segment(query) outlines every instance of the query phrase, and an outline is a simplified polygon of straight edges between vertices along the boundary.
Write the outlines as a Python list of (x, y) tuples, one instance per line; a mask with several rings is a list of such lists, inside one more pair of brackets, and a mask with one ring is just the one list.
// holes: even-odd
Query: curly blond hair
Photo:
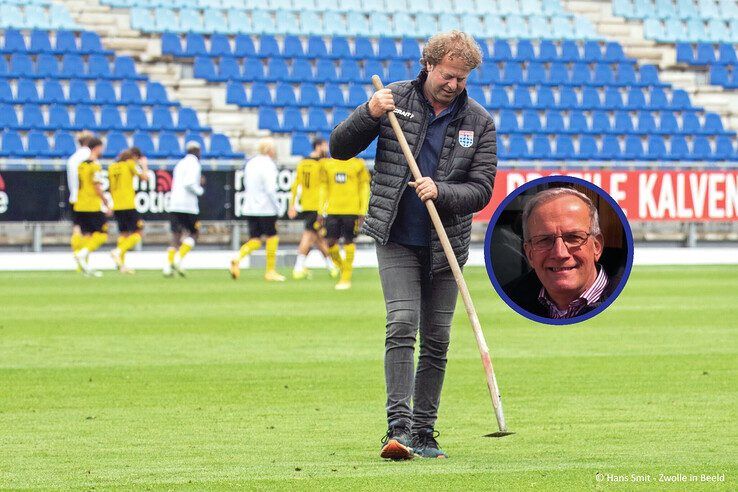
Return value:
[(437, 34), (431, 37), (423, 49), (420, 63), (424, 69), (429, 64), (434, 66), (439, 64), (447, 54), (450, 58), (462, 60), (467, 66), (470, 71), (476, 68), (482, 63), (482, 52), (478, 44), (473, 37), (463, 32), (456, 30)]

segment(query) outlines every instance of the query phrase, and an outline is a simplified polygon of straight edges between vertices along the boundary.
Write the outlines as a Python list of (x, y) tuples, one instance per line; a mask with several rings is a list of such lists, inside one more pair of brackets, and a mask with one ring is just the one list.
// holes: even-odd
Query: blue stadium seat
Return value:
[(199, 56), (194, 59), (193, 66), (193, 74), (195, 78), (200, 78), (209, 81), (216, 81), (221, 79), (216, 74), (215, 65), (214, 67), (213, 60), (209, 57)]
[(149, 156), (153, 156), (157, 157), (155, 147), (152, 140), (150, 135), (145, 132), (138, 131), (133, 133), (133, 146), (138, 147), (144, 155)]
[(82, 31), (80, 35), (80, 53), (85, 54), (111, 54), (111, 52), (103, 49), (100, 37), (97, 33), (90, 31)]
[(235, 104), (239, 106), (245, 106), (249, 105), (246, 96), (245, 90), (242, 84), (238, 82), (228, 82), (226, 86), (226, 102), (229, 104)]
[(272, 96), (270, 91), (266, 84), (262, 83), (254, 83), (251, 87), (250, 95), (249, 100), (249, 106), (273, 105), (274, 104)]
[(709, 140), (704, 136), (698, 136), (693, 139), (692, 153), (691, 151), (690, 158), (693, 160), (704, 161), (711, 160), (713, 153), (710, 144)]
[(391, 82), (411, 79), (412, 77), (409, 72), (408, 68), (405, 62), (400, 60), (391, 60), (388, 66), (387, 75), (387, 83)]
[(603, 58), (605, 62), (612, 63), (619, 63), (627, 60), (627, 59), (620, 44), (616, 42), (606, 42), (604, 57)]
[(187, 132), (184, 137), (183, 141), (185, 142), (194, 141), (198, 143), (203, 151), (206, 149), (205, 142), (201, 134), (197, 132)]
[(589, 86), (585, 86), (582, 91), (582, 101), (580, 107), (584, 109), (597, 109), (602, 107), (602, 104), (598, 90), (594, 87)]
[(120, 154), (124, 150), (128, 147), (128, 143), (125, 137), (121, 132), (114, 131), (108, 133), (105, 139), (105, 145), (103, 153), (103, 157), (108, 158), (113, 158)]
[(614, 84), (621, 86), (634, 86), (638, 85), (635, 69), (633, 64), (627, 63), (621, 63), (618, 68), (615, 78)]
[(394, 39), (382, 36), (378, 40), (378, 46), (377, 55), (379, 59), (383, 59), (388, 60), (398, 59), (399, 57)]
[(228, 8), (226, 12), (227, 22), (227, 27), (229, 32), (241, 35), (245, 35), (248, 33), (254, 32), (253, 26), (251, 20), (248, 16), (245, 11), (234, 8)]
[(267, 67), (267, 72), (265, 76), (265, 80), (272, 82), (283, 81), (289, 78), (289, 70), (285, 60), (282, 58), (273, 58), (269, 60)]
[(74, 33), (70, 31), (64, 30), (60, 30), (56, 32), (56, 37), (54, 47), (56, 53), (64, 54), (71, 53), (79, 53), (79, 48), (77, 44), (77, 39)]
[(361, 70), (356, 60), (350, 59), (344, 59), (341, 61), (340, 70), (338, 76), (338, 82), (345, 83), (357, 83), (363, 81)]
[(532, 152), (531, 156), (533, 159), (550, 160), (552, 155), (549, 139), (547, 135), (539, 134), (533, 135), (532, 144)]
[(650, 94), (648, 106), (651, 109), (665, 109), (669, 107), (669, 104), (664, 91), (658, 87), (654, 87), (650, 89)]
[(280, 131), (280, 125), (277, 114), (274, 108), (270, 107), (260, 107), (258, 111), (258, 129), (268, 130), (274, 132)]
[(164, 158), (174, 158), (182, 155), (182, 149), (179, 140), (175, 134), (170, 132), (161, 132), (159, 135), (158, 148), (155, 155)]
[(27, 155), (22, 142), (20, 135), (14, 131), (4, 131), (2, 137), (2, 147), (0, 150), (0, 156), (9, 157), (22, 157)]
[(474, 86), (468, 84), (466, 88), (467, 92), (467, 96), (472, 99), (473, 99), (486, 108), (487, 104), (486, 96), (483, 89), (479, 86), (474, 85)]
[(670, 108), (674, 110), (681, 110), (692, 109), (691, 101), (687, 92), (681, 89), (675, 89), (672, 93), (672, 98)]
[[(262, 81), (267, 80), (262, 62), (257, 58), (246, 58), (243, 65), (243, 72), (242, 79), (245, 81)], [(286, 65), (284, 67), (286, 70)]]
[(211, 57), (215, 57), (232, 56), (233, 52), (228, 38), (225, 34), (219, 33), (215, 33), (210, 36), (210, 47), (209, 54)]
[(408, 61), (416, 62), (420, 59), (421, 55), (418, 43), (415, 39), (411, 38), (403, 38), (401, 42), (401, 58)]
[(310, 36), (308, 40), (306, 56), (309, 58), (328, 58), (328, 51), (325, 43), (322, 37), (318, 36)]
[(64, 78), (68, 78), (72, 79), (77, 78), (89, 78), (86, 72), (84, 62), (81, 56), (77, 54), (67, 54), (62, 57), (62, 63), (61, 76)]
[(578, 62), (582, 59), (581, 54), (579, 47), (575, 41), (571, 40), (563, 40), (561, 44), (561, 53), (560, 60), (564, 62)]
[(528, 145), (524, 136), (522, 135), (510, 135), (509, 142), (506, 154), (507, 154), (507, 158), (514, 159), (525, 159), (529, 157)]
[(685, 112), (682, 116), (682, 125), (681, 130), (684, 134), (693, 135), (702, 133), (702, 126), (696, 113), (692, 112)]
[(173, 120), (169, 107), (163, 107), (157, 106), (152, 109), (152, 122), (151, 126), (153, 130), (174, 130), (175, 126)]
[(386, 80), (386, 75), (384, 67), (380, 61), (376, 60), (367, 60), (364, 65), (364, 73), (363, 80), (370, 80), (371, 76), (375, 74), (379, 75), (382, 80)]
[(302, 114), (299, 108), (293, 107), (286, 107), (283, 112), (283, 119), (281, 127), (281, 131), (287, 132), (298, 131), (305, 131), (305, 127), (303, 119)]
[(185, 46), (183, 55), (187, 57), (193, 57), (206, 56), (209, 54), (205, 44), (205, 40), (202, 34), (190, 32), (186, 34), (185, 41)]
[(351, 34), (348, 29), (347, 20), (339, 12), (331, 11), (325, 11), (323, 17), (323, 23), (326, 33), (330, 35), (345, 36)]
[(277, 41), (275, 37), (271, 35), (263, 35), (259, 37), (259, 49), (257, 53), (259, 57), (263, 58), (267, 58), (280, 57), (281, 55), (280, 49)]
[(117, 107), (113, 106), (103, 106), (101, 110), (100, 128), (105, 131), (112, 130), (122, 130), (125, 128), (123, 124), (119, 113)]
[(497, 130), (503, 134), (513, 133), (518, 132), (519, 128), (517, 117), (514, 111), (505, 109), (500, 111), (499, 114), (500, 121)]
[(710, 65), (716, 63), (716, 59), (713, 45), (705, 43), (697, 43), (697, 50), (695, 59), (695, 63), (699, 65)]
[(341, 59), (345, 60), (351, 58), (352, 55), (348, 41), (345, 36), (333, 36), (331, 44), (330, 58), (335, 59)]
[(522, 83), (524, 79), (523, 76), (522, 64), (515, 62), (507, 62), (504, 69), (504, 73), (502, 77), (502, 83), (512, 85)]
[(529, 89), (525, 86), (519, 85), (514, 88), (513, 97), (513, 106), (517, 108), (532, 108), (533, 106), (531, 98)]
[(528, 64), (526, 80), (527, 83), (533, 85), (537, 85), (545, 83), (546, 79), (546, 73), (545, 68), (543, 64), (539, 62), (532, 62)]
[(323, 106), (318, 89), (314, 84), (310, 83), (303, 83), (300, 87), (300, 95), (298, 103), (300, 107), (319, 107)]
[(727, 161), (728, 160), (734, 160), (736, 157), (736, 151), (734, 147), (734, 138), (723, 135), (716, 137), (716, 148), (713, 156), (715, 160)]
[(87, 72), (90, 77), (95, 79), (106, 78), (112, 78), (109, 61), (104, 55), (90, 55), (87, 62), (88, 68)]
[(207, 132), (211, 131), (211, 128), (206, 126), (202, 126), (194, 109), (185, 107), (180, 107), (178, 113), (177, 124), (175, 128), (176, 131), (194, 131), (198, 132), (203, 131)]
[(645, 97), (642, 90), (636, 87), (633, 87), (628, 90), (627, 96), (627, 100), (625, 108), (631, 110), (640, 110), (646, 108), (646, 104)]
[(521, 129), (525, 133), (539, 133), (542, 131), (542, 127), (540, 119), (537, 112), (533, 110), (524, 110), (523, 113), (523, 124)]
[(338, 85), (334, 84), (326, 84), (325, 88), (324, 99), (324, 105), (330, 107), (343, 107), (347, 106), (347, 102), (341, 89)]
[(556, 138), (556, 150), (553, 156), (554, 159), (561, 160), (571, 159), (575, 157), (576, 154), (574, 149), (574, 145), (571, 137), (564, 135), (558, 135)]
[(141, 94), (138, 84), (132, 80), (126, 80), (121, 83), (121, 92), (120, 103), (126, 105), (143, 104), (143, 100)]
[(218, 5), (216, 8), (209, 8), (204, 10), (203, 15), (203, 31), (209, 33), (216, 33), (220, 34), (233, 32), (228, 27), (227, 22), (227, 18)]
[(483, 85), (490, 84), (496, 84), (500, 82), (501, 78), (498, 66), (492, 62), (487, 64), (484, 64), (473, 71), (471, 75), (471, 83), (475, 81)]
[(591, 132), (597, 134), (603, 134), (610, 133), (612, 130), (608, 114), (603, 111), (593, 111), (592, 116), (592, 127)]
[(579, 140), (579, 149), (577, 155), (579, 159), (586, 160), (590, 160), (594, 159), (598, 157), (599, 153), (596, 140), (593, 136), (589, 135), (582, 135)]
[(58, 158), (62, 157), (66, 157), (72, 154), (76, 151), (76, 145), (73, 136), (69, 133), (61, 131), (57, 131), (54, 135), (54, 139), (53, 156)]
[(145, 103), (151, 105), (179, 105), (179, 103), (174, 103), (169, 101), (166, 91), (163, 85), (157, 82), (148, 82), (146, 86), (146, 96)]
[(659, 128), (658, 132), (662, 134), (676, 134), (680, 132), (677, 121), (676, 117), (673, 112), (667, 111), (662, 111), (660, 115), (660, 121)]
[(256, 55), (255, 47), (252, 38), (249, 36), (244, 34), (240, 34), (235, 37), (234, 46), (234, 56), (243, 58), (248, 57), (252, 57)]
[(507, 92), (503, 86), (496, 85), (492, 87), (490, 97), (490, 106), (497, 108), (507, 108), (511, 107), (509, 97)]
[(5, 29), (3, 48), (2, 51), (6, 53), (24, 53), (28, 50), (25, 41), (25, 39), (21, 33), (21, 32), (16, 29)]
[(545, 129), (546, 132), (552, 134), (559, 134), (566, 133), (564, 122), (562, 114), (558, 111), (547, 111), (545, 115), (546, 120)]
[(307, 134), (303, 133), (296, 133), (292, 135), (291, 146), (291, 154), (298, 156), (307, 157), (312, 151), (312, 145), (310, 140)]
[(615, 117), (613, 129), (614, 133), (622, 135), (627, 134), (634, 133), (634, 129), (632, 120), (630, 114), (624, 111), (618, 111), (615, 113)]
[(601, 150), (599, 154), (599, 158), (603, 160), (614, 160), (622, 158), (622, 153), (619, 141), (616, 135), (605, 135), (602, 140), (602, 146)]
[(0, 79), (0, 102), (5, 103), (9, 103), (14, 101), (16, 99), (12, 93), (11, 87), (7, 80)]
[(231, 56), (222, 56), (218, 65), (217, 80), (222, 81), (237, 80), (241, 80), (241, 69), (236, 59)]
[(564, 85), (569, 84), (570, 78), (567, 66), (563, 63), (553, 62), (550, 66), (547, 83), (551, 85)]
[(725, 131), (723, 126), (722, 121), (719, 115), (715, 113), (706, 113), (705, 118), (703, 129), (704, 133), (714, 135), (729, 133)]
[(604, 63), (600, 63), (595, 65), (594, 76), (592, 80), (592, 83), (597, 86), (604, 86), (613, 85), (614, 81), (614, 75), (609, 65)]
[(738, 65), (738, 57), (736, 56), (736, 52), (734, 48), (731, 44), (721, 43), (719, 46), (719, 63), (724, 64)]
[(51, 53), (53, 52), (48, 34), (48, 32), (35, 29), (31, 31), (28, 52), (35, 54), (46, 53)]
[(282, 56), (285, 58), (301, 58), (305, 57), (305, 51), (303, 47), (302, 43), (299, 38), (295, 35), (288, 35), (284, 37), (283, 43)]
[[(324, 20), (331, 21), (330, 16), (326, 15), (322, 17), (316, 12), (312, 11), (302, 11), (300, 14), (300, 23), (302, 27), (301, 34), (320, 35), (325, 34), (327, 30), (325, 27)], [(335, 25), (330, 26), (329, 32), (335, 34), (346, 34), (345, 24), (339, 16)], [(329, 10), (324, 13), (328, 14)]]
[(113, 86), (111, 82), (106, 80), (98, 80), (95, 84), (95, 93), (93, 101), (97, 104), (115, 104), (118, 102), (116, 94)]
[(506, 62), (513, 59), (512, 51), (509, 44), (507, 40), (503, 39), (495, 39), (493, 45), (492, 54), (492, 60), (498, 62), (502, 61)]
[(610, 86), (605, 89), (605, 97), (603, 105), (604, 108), (610, 110), (618, 110), (624, 107), (622, 96), (618, 88)]
[(129, 131), (136, 130), (149, 130), (150, 125), (143, 109), (141, 106), (128, 106), (126, 110), (126, 119), (125, 130)]
[(588, 63), (597, 62), (603, 60), (601, 48), (599, 41), (587, 41), (584, 45), (584, 52), (583, 61)]
[(639, 160), (643, 159), (645, 155), (642, 142), (641, 137), (634, 135), (628, 135), (625, 140), (625, 148), (622, 157), (627, 160)]
[(329, 123), (325, 111), (321, 108), (317, 107), (313, 107), (308, 110), (308, 123), (306, 126), (306, 130), (313, 132), (329, 132), (332, 128)]
[(290, 68), (289, 74), (286, 80), (290, 82), (312, 82), (314, 78), (310, 61), (304, 58), (299, 58), (294, 60)]
[(349, 87), (348, 98), (347, 103), (349, 107), (356, 107), (360, 105), (365, 103), (369, 98), (363, 86), (356, 84), (351, 84)]
[(518, 41), (516, 46), (514, 60), (520, 62), (532, 61), (536, 59), (532, 41), (525, 39), (523, 39)]
[(17, 103), (38, 103), (39, 99), (38, 92), (36, 86), (35, 81), (27, 79), (19, 79), (17, 87), (17, 91), (15, 101)]
[(336, 67), (333, 60), (327, 59), (318, 59), (316, 66), (316, 75), (315, 77), (316, 81), (325, 82), (338, 82), (338, 76), (336, 71)]
[(640, 85), (647, 86), (659, 86), (664, 85), (659, 81), (658, 72), (658, 68), (654, 65), (641, 65), (639, 72), (639, 79)]
[(357, 36), (354, 40), (354, 55), (353, 55), (355, 59), (376, 59), (376, 53), (373, 46), (371, 42), (368, 38), (361, 36)]
[(551, 88), (546, 86), (542, 86), (538, 88), (536, 100), (534, 107), (540, 109), (545, 109), (556, 108), (557, 106), (553, 92)]
[(43, 129), (47, 128), (40, 106), (33, 104), (27, 104), (23, 106), (22, 114), (21, 127), (25, 129)]
[(710, 67), (710, 84), (715, 85), (728, 87), (730, 83), (730, 73), (727, 66), (721, 65), (714, 65)]
[(589, 128), (587, 120), (584, 112), (577, 110), (570, 112), (569, 121), (567, 131), (567, 133), (576, 134), (584, 134), (589, 132)]
[(217, 133), (212, 133), (210, 140), (210, 144), (208, 154), (209, 156), (226, 158), (231, 159), (243, 159), (245, 154), (234, 152), (232, 149), (230, 141), (227, 136)]
[(137, 72), (133, 58), (126, 56), (117, 56), (114, 61), (112, 74), (114, 78), (128, 80), (146, 80), (145, 76), (137, 74)]
[(75, 128), (90, 130), (97, 129), (99, 126), (91, 106), (83, 105), (77, 105), (75, 108), (74, 124)]
[(48, 127), (53, 129), (66, 130), (71, 130), (75, 128), (70, 121), (68, 109), (65, 106), (54, 104), (49, 107)]
[(545, 62), (551, 62), (558, 61), (559, 57), (558, 49), (555, 43), (550, 40), (545, 39), (540, 41), (538, 55), (537, 57), (538, 61)]
[(670, 160), (686, 160), (690, 158), (690, 153), (688, 145), (685, 138), (681, 135), (672, 135), (670, 139), (670, 150), (668, 156)]
[(572, 67), (571, 78), (571, 83), (574, 85), (586, 85), (591, 83), (592, 77), (589, 67), (586, 63), (574, 63)]
[(198, 11), (193, 8), (179, 8), (179, 30), (186, 33), (189, 32), (195, 32), (200, 33), (204, 32), (204, 23)]
[(655, 134), (657, 131), (657, 127), (653, 116), (651, 112), (647, 111), (640, 111), (638, 114), (636, 131), (640, 134)]
[(343, 121), (348, 118), (349, 114), (348, 110), (345, 108), (334, 108), (332, 116), (332, 126), (335, 127)]
[(9, 71), (10, 71), (6, 60), (4, 56), (0, 56), (0, 79), (6, 78), (9, 77)]
[(179, 35), (174, 33), (166, 32), (161, 35), (162, 50), (162, 54), (171, 55), (175, 57), (179, 57), (183, 56), (183, 52)]
[(282, 107), (287, 106), (297, 106), (297, 101), (294, 90), (292, 86), (286, 83), (279, 83), (276, 87), (274, 101), (274, 105)]
[(15, 78), (32, 77), (36, 76), (32, 59), (25, 53), (12, 53), (10, 60), (10, 70), (9, 74)]

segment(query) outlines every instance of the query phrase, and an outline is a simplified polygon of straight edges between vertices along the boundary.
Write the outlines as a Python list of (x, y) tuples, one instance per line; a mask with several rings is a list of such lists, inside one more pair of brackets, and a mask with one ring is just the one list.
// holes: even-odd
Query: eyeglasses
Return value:
[(558, 235), (538, 235), (532, 237), (527, 241), (535, 251), (548, 251), (552, 249), (556, 242), (557, 238), (562, 238), (563, 241), (567, 249), (575, 249), (581, 247), (588, 239), (591, 234), (583, 231), (573, 231)]

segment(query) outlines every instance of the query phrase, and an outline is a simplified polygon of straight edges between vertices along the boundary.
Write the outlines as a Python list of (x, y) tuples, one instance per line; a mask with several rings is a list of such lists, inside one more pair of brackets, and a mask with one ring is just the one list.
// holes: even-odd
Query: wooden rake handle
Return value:
[[(434, 203), (432, 200), (426, 200), (425, 204), (462, 297), (466, 311), (471, 323), (484, 367), (488, 387), (500, 431), (507, 432), (499, 389), (494, 372), (487, 344), (463, 274)], [(395, 114), (387, 111), (388, 118), (415, 180), (423, 178)], [(377, 92), (385, 87), (378, 75), (372, 75), (372, 82)]]

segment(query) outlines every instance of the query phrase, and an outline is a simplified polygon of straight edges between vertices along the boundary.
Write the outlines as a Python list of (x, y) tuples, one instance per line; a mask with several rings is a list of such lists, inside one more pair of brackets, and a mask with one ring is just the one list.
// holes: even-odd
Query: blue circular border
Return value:
[[(589, 319), (597, 315), (611, 305), (620, 294), (624, 288), (630, 275), (633, 263), (634, 245), (631, 228), (625, 215), (621, 208), (613, 198), (601, 188), (588, 181), (573, 176), (551, 175), (535, 179), (522, 185), (513, 191), (500, 203), (489, 222), (484, 241), (484, 255), (487, 274), (494, 288), (507, 305), (519, 314), (529, 319), (543, 324), (556, 325), (566, 325), (578, 323)], [(626, 265), (619, 284), (606, 301), (592, 311), (572, 318), (556, 319), (541, 317), (521, 308), (510, 299), (497, 280), (492, 267), (490, 248), (494, 228), (501, 214), (509, 204), (523, 192), (533, 187), (552, 182), (563, 182), (581, 185), (595, 192), (606, 200), (619, 217), (625, 233), (627, 245)]]

